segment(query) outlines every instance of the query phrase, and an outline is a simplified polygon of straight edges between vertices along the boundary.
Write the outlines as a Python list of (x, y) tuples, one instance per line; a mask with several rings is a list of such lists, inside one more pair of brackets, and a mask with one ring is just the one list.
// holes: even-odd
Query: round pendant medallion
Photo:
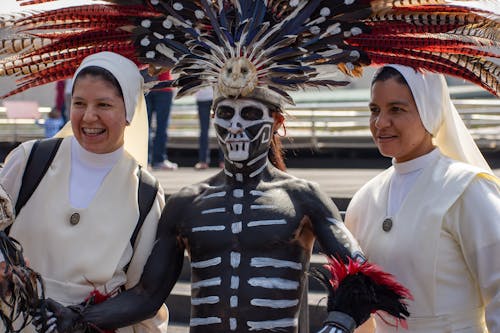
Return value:
[(77, 225), (79, 222), (80, 221), (80, 217), (79, 213), (73, 213), (70, 217), (70, 224), (73, 225)]
[(389, 232), (392, 228), (393, 222), (391, 218), (386, 218), (383, 222), (382, 224), (382, 228), (385, 232)]

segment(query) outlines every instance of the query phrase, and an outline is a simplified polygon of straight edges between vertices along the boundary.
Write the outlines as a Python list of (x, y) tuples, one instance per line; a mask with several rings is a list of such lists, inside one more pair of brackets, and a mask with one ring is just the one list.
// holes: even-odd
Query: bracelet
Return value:
[(327, 317), (323, 324), (326, 325), (333, 325), (342, 329), (346, 332), (351, 333), (353, 333), (355, 328), (357, 327), (355, 320), (350, 316), (342, 312), (336, 311), (333, 311), (329, 312)]

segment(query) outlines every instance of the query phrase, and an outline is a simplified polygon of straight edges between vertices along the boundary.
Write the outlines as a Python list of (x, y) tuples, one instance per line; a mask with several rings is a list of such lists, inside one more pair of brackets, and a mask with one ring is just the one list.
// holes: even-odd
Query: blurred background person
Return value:
[[(171, 162), (168, 158), (167, 150), (168, 136), (168, 128), (170, 120), (170, 115), (174, 93), (173, 88), (161, 88), (161, 89), (149, 91), (145, 96), (148, 114), (149, 130), (149, 156), (148, 160), (152, 169), (157, 170), (176, 170), (178, 167), (177, 163)], [(152, 81), (171, 81), (172, 77), (169, 71), (163, 73), (156, 76), (148, 76), (146, 69), (142, 71), (145, 82)], [(155, 114), (156, 126), (152, 127), (153, 114)]]
[[(50, 138), (52, 137), (64, 126), (65, 122), (62, 116), (62, 112), (57, 107), (53, 107), (46, 117), (45, 117), (43, 126), (44, 128), (44, 132), (45, 138)], [(39, 123), (38, 119), (36, 123)]]
[[(195, 95), (196, 99), (200, 130), (199, 138), (198, 161), (194, 167), (197, 170), (201, 170), (209, 168), (210, 162), (210, 142), (209, 131), (210, 127), (211, 111), (213, 100), (213, 91), (212, 87), (207, 87), (198, 91)], [(224, 156), (221, 150), (218, 148), (218, 164), (219, 168), (224, 168)]]
[(66, 81), (68, 80), (60, 80), (56, 82), (56, 87), (55, 108), (58, 110), (63, 121), (63, 124), (67, 122), (69, 118), (66, 118), (66, 114), (70, 113), (65, 110), (70, 107), (70, 104), (66, 105), (65, 97)]
[(67, 79), (65, 80), (64, 81), (64, 106), (63, 117), (65, 121), (66, 122), (70, 120), (71, 100), (72, 93), (73, 83), (72, 79)]

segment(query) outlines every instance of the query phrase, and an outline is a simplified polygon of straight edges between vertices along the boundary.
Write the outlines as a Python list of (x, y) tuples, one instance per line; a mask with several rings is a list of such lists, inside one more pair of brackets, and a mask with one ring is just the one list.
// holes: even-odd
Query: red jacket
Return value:
[[(170, 71), (168, 71), (163, 73), (158, 76), (158, 80), (163, 81), (169, 81), (173, 79), (172, 75), (171, 75)], [(159, 89), (159, 91), (173, 91), (173, 88), (162, 88), (164, 89)]]

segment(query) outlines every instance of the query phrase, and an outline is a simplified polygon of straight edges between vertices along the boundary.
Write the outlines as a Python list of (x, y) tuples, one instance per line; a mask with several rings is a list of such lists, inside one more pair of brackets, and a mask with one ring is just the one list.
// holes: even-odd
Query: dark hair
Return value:
[[(123, 98), (123, 94), (122, 89), (118, 81), (114, 75), (109, 71), (101, 67), (95, 66), (89, 66), (82, 69), (77, 75), (74, 81), (76, 83), (79, 78), (83, 77), (88, 75), (101, 78), (106, 81), (110, 83), (117, 89), (119, 96)], [(74, 84), (72, 92), (73, 94), (74, 88)]]
[(397, 82), (406, 86), (409, 88), (409, 86), (407, 82), (403, 76), (399, 71), (392, 67), (385, 66), (383, 67), (378, 69), (375, 74), (372, 80), (371, 85), (372, 87), (375, 82), (380, 81), (386, 81), (391, 78), (396, 80)]
[(282, 113), (277, 111), (270, 113), (274, 120), (272, 131), (273, 135), (272, 138), (271, 145), (268, 156), (272, 164), (277, 168), (283, 171), (286, 171), (286, 163), (285, 165), (283, 150), (280, 135), (279, 137), (278, 131), (284, 124), (284, 117)]

